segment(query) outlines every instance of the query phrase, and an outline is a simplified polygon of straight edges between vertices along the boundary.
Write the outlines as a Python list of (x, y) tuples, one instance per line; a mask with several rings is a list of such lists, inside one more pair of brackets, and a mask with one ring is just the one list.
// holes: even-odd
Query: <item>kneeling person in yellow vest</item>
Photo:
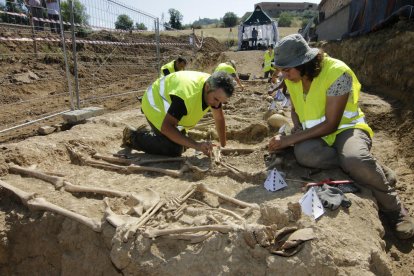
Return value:
[(372, 155), (370, 151), (372, 140), (373, 132), (366, 122), (358, 103), (361, 86), (353, 71), (342, 61), (330, 57), (317, 48), (310, 48), (306, 42), (300, 34), (294, 34), (285, 37), (278, 42), (275, 49), (275, 65), (282, 70), (287, 88), (291, 96), (292, 106), (291, 115), (294, 125), (291, 135), (284, 136), (278, 135), (269, 140), (269, 150), (274, 151), (294, 145), (294, 153), (297, 161), (307, 167), (325, 169), (340, 168), (347, 173), (360, 185), (371, 190), (377, 201), (380, 210), (385, 216), (394, 229), (398, 238), (407, 239), (414, 236), (414, 219), (409, 216), (393, 186), (396, 180), (393, 172), (387, 167), (380, 164)]
[(207, 155), (211, 154), (213, 146), (211, 142), (197, 142), (186, 135), (186, 131), (195, 126), (206, 113), (211, 110), (214, 120), (220, 143), (223, 148), (226, 144), (226, 131), (224, 114), (221, 105), (227, 103), (228, 98), (232, 96), (234, 89), (233, 80), (229, 75), (223, 72), (218, 72), (211, 75), (206, 73), (189, 71), (184, 71), (171, 74), (155, 81), (148, 89), (144, 95), (142, 101), (142, 110), (152, 129), (151, 131), (145, 130), (133, 130), (129, 128), (124, 129), (123, 144), (128, 147), (143, 151), (147, 153), (171, 156), (180, 156), (185, 148), (192, 148)]
[(228, 62), (219, 64), (214, 71), (214, 72), (218, 72), (222, 71), (227, 73), (231, 75), (236, 81), (239, 86), (240, 86), (242, 92), (244, 89), (244, 87), (241, 82), (236, 71), (236, 65), (235, 61), (231, 60)]
[(185, 70), (185, 68), (187, 64), (187, 60), (183, 57), (179, 56), (178, 58), (166, 64), (161, 67), (160, 77), (166, 76), (172, 73)]

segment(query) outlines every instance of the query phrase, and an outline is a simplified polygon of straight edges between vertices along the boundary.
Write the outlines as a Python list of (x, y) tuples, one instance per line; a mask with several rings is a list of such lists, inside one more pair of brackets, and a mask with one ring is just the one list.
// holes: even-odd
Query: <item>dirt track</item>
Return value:
[[(353, 203), (349, 211), (343, 209), (326, 214), (316, 223), (306, 217), (292, 218), (287, 207), (302, 196), (301, 183), (288, 181), (289, 188), (279, 193), (270, 193), (263, 189), (264, 175), (259, 175), (250, 179), (241, 179), (222, 168), (211, 167), (211, 161), (188, 150), (185, 155), (197, 166), (211, 170), (204, 175), (189, 172), (179, 179), (155, 173), (123, 174), (79, 165), (71, 159), (67, 149), (67, 145), (87, 145), (79, 150), (91, 148), (103, 154), (110, 155), (119, 151), (122, 128), (127, 124), (138, 126), (145, 121), (134, 98), (122, 99), (116, 98), (105, 103), (113, 112), (93, 119), (68, 131), (30, 138), (14, 143), (3, 143), (0, 157), (3, 180), (25, 191), (37, 193), (51, 202), (86, 216), (101, 219), (105, 210), (101, 196), (86, 194), (72, 194), (57, 190), (45, 182), (8, 173), (8, 161), (25, 167), (34, 166), (39, 170), (63, 174), (71, 183), (139, 193), (149, 187), (164, 197), (177, 196), (192, 183), (203, 183), (223, 193), (247, 202), (260, 204), (261, 209), (245, 219), (249, 223), (275, 224), (279, 227), (290, 225), (313, 227), (318, 239), (307, 243), (302, 251), (289, 259), (271, 255), (260, 246), (250, 249), (238, 233), (228, 234), (216, 234), (200, 244), (164, 239), (151, 240), (139, 237), (126, 243), (120, 242), (113, 227), (106, 224), (102, 233), (97, 234), (88, 228), (58, 215), (40, 212), (30, 212), (9, 192), (1, 191), (0, 227), (2, 238), (0, 249), (1, 275), (18, 274), (26, 275), (33, 271), (54, 275), (61, 274), (78, 275), (82, 273), (90, 275), (145, 274), (149, 275), (187, 273), (189, 268), (196, 274), (204, 274), (207, 268), (212, 274), (236, 273), (301, 275), (306, 274), (337, 275), (407, 275), (414, 274), (413, 241), (400, 243), (378, 219), (372, 197), (365, 190), (361, 195), (348, 195)], [(411, 215), (414, 215), (414, 151), (411, 138), (414, 134), (412, 105), (376, 95), (377, 90), (366, 89), (362, 97), (362, 107), (375, 133), (373, 151), (377, 158), (396, 171), (398, 178), (397, 188)], [(245, 82), (246, 90), (234, 96), (226, 109), (229, 143), (229, 147), (241, 147), (255, 149), (252, 154), (224, 156), (226, 162), (244, 171), (252, 173), (265, 168), (265, 146), (269, 137), (277, 131), (269, 127), (263, 117), (269, 104), (266, 100), (267, 83), (255, 80)], [(216, 62), (228, 59), (236, 60), (239, 72), (259, 76), (262, 52), (201, 53), (193, 58), (191, 67), (210, 72)], [(288, 178), (299, 178), (309, 172), (294, 161), (291, 152), (287, 151), (283, 156), (283, 162), (279, 169), (287, 173)], [(340, 45), (327, 45), (326, 52), (349, 63), (348, 57), (334, 54), (353, 51), (352, 40), (343, 44), (349, 49), (339, 51)], [(228, 208), (240, 215), (240, 210), (209, 196), (198, 198), (211, 206)], [(209, 139), (213, 127), (208, 125), (190, 133), (198, 139)], [(347, 178), (341, 171), (333, 170), (314, 175), (319, 180), (329, 177), (340, 179)], [(125, 211), (125, 201), (111, 197), (110, 202), (116, 212)], [(381, 64), (372, 55), (365, 60), (365, 64), (376, 64), (377, 71), (381, 71)], [(379, 40), (382, 34), (392, 40), (395, 28), (372, 36)], [(134, 160), (156, 158), (133, 151)], [(168, 165), (158, 165), (171, 169), (179, 169), (179, 163)], [(409, 74), (402, 70), (401, 78), (409, 78)], [(370, 72), (366, 71), (364, 78), (369, 83)], [(412, 90), (399, 90), (399, 96)], [(358, 47), (370, 41), (358, 41)], [(363, 67), (355, 69), (358, 76)], [(380, 238), (385, 232), (384, 241)]]

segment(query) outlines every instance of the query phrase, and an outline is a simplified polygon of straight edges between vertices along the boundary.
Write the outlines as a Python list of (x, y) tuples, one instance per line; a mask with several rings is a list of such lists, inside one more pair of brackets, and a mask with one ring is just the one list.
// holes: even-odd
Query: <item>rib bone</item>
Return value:
[(126, 242), (135, 234), (139, 227), (143, 226), (146, 222), (147, 222), (157, 213), (159, 209), (165, 205), (165, 201), (161, 199), (158, 203), (154, 204), (154, 206), (146, 211), (140, 218), (140, 220), (128, 228), (123, 236), (123, 241)]

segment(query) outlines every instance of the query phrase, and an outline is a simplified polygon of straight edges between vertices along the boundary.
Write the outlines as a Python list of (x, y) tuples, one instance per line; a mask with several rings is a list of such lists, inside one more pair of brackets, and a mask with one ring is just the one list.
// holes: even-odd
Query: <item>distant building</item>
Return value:
[(341, 39), (344, 34), (348, 32), (348, 26), (350, 11), (350, 5), (353, 0), (322, 0), (318, 7), (319, 13), (319, 23), (316, 27), (316, 33), (318, 37), (318, 40), (334, 40)]
[(316, 33), (319, 40), (338, 40), (349, 37), (353, 37), (366, 34), (388, 26), (403, 18), (412, 19), (414, 7), (414, 0), (399, 0), (401, 1), (392, 0), (322, 0), (319, 6), (319, 21), (316, 27)]
[(347, 6), (351, 3), (352, 0), (334, 0), (336, 1), (328, 0), (322, 0), (319, 5), (318, 10), (322, 13), (323, 13), (324, 18), (328, 18), (343, 8)]
[(318, 8), (318, 4), (307, 2), (298, 3), (288, 2), (262, 2), (255, 4), (255, 7), (260, 6), (264, 12), (273, 18), (278, 17), (282, 12), (289, 11), (297, 11), (302, 12), (308, 10), (312, 10), (316, 11)]

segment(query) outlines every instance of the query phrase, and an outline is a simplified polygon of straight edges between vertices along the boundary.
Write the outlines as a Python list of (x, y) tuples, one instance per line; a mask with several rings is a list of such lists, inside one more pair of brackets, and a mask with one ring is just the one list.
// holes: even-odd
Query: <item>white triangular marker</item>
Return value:
[(302, 212), (309, 216), (313, 217), (315, 220), (324, 214), (324, 209), (322, 204), (319, 198), (316, 193), (315, 189), (312, 186), (305, 195), (301, 198), (299, 202), (301, 206)]
[(269, 191), (276, 191), (281, 189), (287, 187), (287, 184), (283, 178), (280, 174), (276, 169), (273, 169), (268, 175), (268, 176), (264, 184), (265, 189)]
[(274, 99), (269, 107), (269, 110), (275, 110), (276, 108), (276, 102)]
[(286, 98), (283, 93), (281, 89), (278, 89), (278, 90), (274, 98), (276, 101), (282, 101), (282, 102), (286, 100)]
[(291, 102), (289, 98), (285, 97), (285, 98), (282, 103), (282, 105), (281, 103), (282, 107), (287, 107), (291, 106)]

